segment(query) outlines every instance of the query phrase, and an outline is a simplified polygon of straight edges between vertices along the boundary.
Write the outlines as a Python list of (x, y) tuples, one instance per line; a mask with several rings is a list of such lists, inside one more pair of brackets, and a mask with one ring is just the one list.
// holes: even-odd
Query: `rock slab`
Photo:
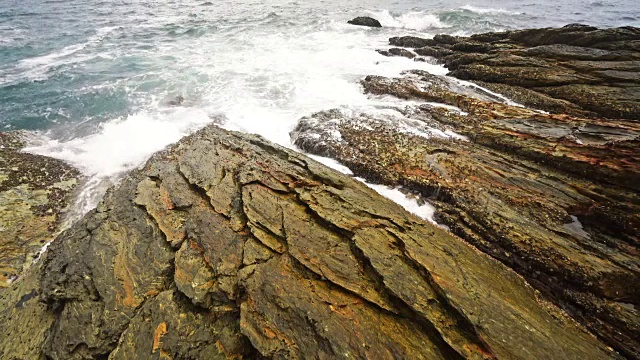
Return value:
[(493, 33), (478, 34), (468, 37), (456, 37), (448, 35), (437, 35), (432, 39), (423, 39), (410, 36), (390, 38), (390, 45), (413, 48), (417, 54), (436, 58), (450, 70), (450, 75), (460, 79), (474, 81), (490, 89), (504, 94), (525, 105), (555, 113), (562, 113), (585, 117), (623, 118), (636, 121), (640, 120), (640, 28), (626, 27), (604, 29), (574, 24), (559, 28), (528, 29)]
[(42, 263), (0, 298), (0, 358), (109, 359), (153, 358), (158, 359), (297, 358), (454, 359), (531, 358), (598, 359), (618, 358), (615, 354), (539, 294), (510, 269), (447, 232), (417, 218), (354, 179), (335, 172), (310, 159), (255, 136), (229, 132), (211, 125), (152, 157), (147, 164), (109, 191), (101, 204), (53, 242)]
[(8, 286), (10, 280), (18, 277), (33, 261), (38, 255), (42, 246), (51, 241), (60, 230), (73, 190), (78, 182), (80, 175), (75, 168), (59, 160), (20, 151), (26, 144), (30, 135), (25, 132), (16, 132), (0, 132), (0, 288)]
[(509, 105), (486, 91), (459, 83), (453, 79), (418, 71), (410, 71), (398, 78), (368, 76), (361, 82), (365, 91), (373, 95), (391, 95), (411, 101), (408, 106), (396, 109), (395, 114), (344, 114), (337, 110), (321, 112), (302, 119), (291, 134), (295, 144), (303, 150), (317, 155), (334, 158), (368, 181), (402, 188), (431, 203), (436, 209), (436, 220), (467, 241), (526, 277), (537, 288), (614, 347), (631, 358), (640, 357), (640, 315), (636, 307), (640, 304), (638, 287), (629, 285), (640, 283), (640, 259), (638, 255), (640, 222), (640, 124), (631, 120), (574, 117), (564, 114), (548, 114), (518, 106)]

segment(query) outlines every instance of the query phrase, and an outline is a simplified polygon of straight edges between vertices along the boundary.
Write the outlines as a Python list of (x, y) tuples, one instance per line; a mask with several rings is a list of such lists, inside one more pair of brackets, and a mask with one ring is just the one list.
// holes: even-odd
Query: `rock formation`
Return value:
[(109, 191), (101, 204), (53, 242), (41, 263), (11, 289), (0, 294), (0, 358), (32, 359), (45, 356), (52, 359), (108, 358), (113, 359), (152, 358), (316, 358), (435, 359), (547, 358), (586, 359), (617, 358), (613, 353), (504, 265), (447, 232), (417, 218), (354, 179), (331, 170), (306, 157), (253, 136), (229, 132), (211, 125), (152, 157), (147, 164)]
[[(640, 227), (640, 104), (637, 39), (638, 29), (630, 28), (599, 30), (582, 26), (571, 26), (559, 29), (525, 30), (460, 38), (440, 34), (429, 40), (412, 37), (391, 38), (391, 45), (415, 48), (417, 54), (436, 57), (452, 70), (451, 75), (476, 82), (531, 106), (554, 112), (547, 113), (511, 104), (493, 93), (464, 82), (413, 70), (396, 79), (370, 75), (361, 82), (365, 92), (374, 95), (391, 95), (412, 101), (392, 115), (345, 115), (338, 111), (322, 112), (302, 119), (291, 135), (296, 145), (306, 152), (337, 159), (359, 176), (376, 183), (400, 186), (430, 202), (437, 209), (437, 220), (463, 239), (520, 273), (533, 285), (620, 352), (631, 358), (640, 358), (640, 293), (634, 284), (640, 283), (639, 231)], [(567, 89), (584, 89), (580, 99), (564, 95)]]
[[(440, 227), (423, 221), (350, 176), (338, 173), (297, 152), (277, 146), (257, 136), (230, 132), (211, 125), (160, 152), (107, 192), (99, 206), (57, 237), (40, 260), (0, 295), (0, 359), (226, 359), (230, 358), (487, 359), (599, 359), (640, 358), (639, 274), (640, 192), (640, 134), (637, 62), (640, 58), (638, 28), (601, 29), (574, 25), (559, 29), (539, 29), (485, 34), (464, 38), (440, 34), (432, 39), (403, 37), (390, 40), (395, 47), (382, 55), (434, 57), (449, 67), (454, 76), (475, 82), (532, 108), (522, 107), (472, 83), (412, 70), (395, 79), (368, 75), (361, 84), (370, 96), (389, 95), (408, 100), (406, 105), (372, 114), (345, 114), (335, 109), (304, 117), (290, 136), (303, 151), (337, 159), (361, 178), (396, 187), (435, 206)], [(0, 134), (0, 200), (2, 227), (1, 265), (15, 275), (56, 231), (78, 172), (60, 162), (19, 152), (23, 134)]]
[(438, 35), (431, 39), (423, 39), (409, 36), (390, 39), (390, 45), (413, 48), (418, 55), (435, 57), (451, 71), (449, 75), (466, 80), (472, 80), (490, 89), (504, 94), (525, 105), (552, 112), (591, 117), (597, 116), (635, 120), (640, 118), (640, 29), (632, 27), (602, 29), (581, 25), (569, 25), (558, 29), (533, 29), (473, 35), (469, 37), (455, 37), (447, 35)]
[(0, 288), (8, 286), (9, 280), (17, 278), (25, 268), (29, 267), (44, 245), (53, 239), (59, 231), (72, 191), (77, 183), (79, 175), (78, 171), (61, 161), (47, 157), (25, 153), (20, 151), (25, 145), (30, 135), (25, 132), (0, 132)]
[(379, 28), (382, 27), (381, 23), (377, 20), (373, 18), (369, 17), (357, 17), (353, 19), (348, 21), (349, 24), (361, 26), (371, 27), (375, 27)]
[(416, 54), (408, 50), (400, 48), (392, 48), (388, 50), (378, 50), (376, 51), (382, 55), (390, 57), (393, 56), (399, 56), (408, 58), (412, 59), (416, 57)]

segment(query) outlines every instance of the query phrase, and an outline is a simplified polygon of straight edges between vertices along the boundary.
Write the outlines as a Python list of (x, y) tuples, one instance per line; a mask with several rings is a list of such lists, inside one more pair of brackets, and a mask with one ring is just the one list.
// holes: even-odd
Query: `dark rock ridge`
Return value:
[(371, 27), (375, 27), (379, 28), (382, 27), (381, 23), (377, 20), (373, 18), (369, 17), (357, 17), (353, 19), (348, 21), (348, 23), (354, 25)]
[(21, 274), (24, 268), (29, 266), (38, 254), (43, 245), (52, 240), (59, 231), (73, 190), (78, 182), (79, 172), (74, 168), (61, 161), (47, 157), (25, 153), (21, 151), (30, 137), (29, 133), (17, 131), (18, 132), (0, 132), (0, 288), (8, 286), (8, 280), (14, 279)]
[(389, 56), (387, 57), (396, 56), (404, 57), (412, 59), (416, 57), (416, 54), (408, 50), (400, 48), (392, 48), (387, 51), (388, 50), (377, 50), (377, 52), (384, 56)]
[[(369, 94), (392, 95), (403, 99), (442, 103), (455, 109), (430, 105), (410, 106), (398, 110), (397, 115), (344, 115), (338, 111), (322, 112), (302, 119), (291, 135), (295, 144), (306, 152), (337, 159), (356, 174), (373, 182), (404, 187), (428, 200), (437, 210), (437, 221), (449, 227), (452, 232), (520, 273), (547, 296), (617, 349), (632, 358), (640, 357), (640, 317), (637, 310), (640, 299), (639, 287), (631, 285), (640, 283), (640, 260), (638, 254), (640, 225), (640, 123), (622, 119), (582, 118), (564, 114), (554, 115), (502, 103), (490, 93), (462, 85), (453, 79), (412, 70), (400, 78), (369, 76), (361, 82)], [(442, 137), (448, 130), (463, 135), (466, 139)]]
[(450, 75), (465, 80), (472, 80), (490, 89), (507, 95), (525, 105), (552, 112), (591, 117), (599, 116), (635, 120), (640, 119), (640, 29), (632, 27), (602, 29), (581, 25), (569, 25), (562, 28), (534, 29), (482, 34), (465, 37), (438, 35), (431, 39), (423, 39), (410, 36), (391, 38), (390, 45), (413, 48), (418, 55), (435, 57), (451, 71)]
[(234, 133), (210, 126), (153, 156), (142, 170), (135, 171), (108, 193), (100, 205), (54, 241), (41, 264), (10, 289), (0, 293), (0, 358), (84, 359), (89, 358), (128, 359), (306, 358), (435, 359), (545, 359), (602, 359), (618, 357), (560, 310), (542, 299), (518, 274), (451, 234), (421, 220), (350, 177), (335, 172), (306, 157), (253, 136)]

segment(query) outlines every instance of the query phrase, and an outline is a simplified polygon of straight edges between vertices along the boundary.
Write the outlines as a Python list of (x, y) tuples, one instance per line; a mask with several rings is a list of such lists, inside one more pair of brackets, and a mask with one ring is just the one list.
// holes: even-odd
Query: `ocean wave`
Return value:
[(392, 14), (389, 10), (380, 10), (378, 11), (370, 11), (369, 13), (375, 18), (385, 27), (391, 27), (422, 31), (430, 29), (441, 29), (450, 27), (450, 25), (444, 23), (434, 14), (424, 11), (412, 11), (397, 15)]
[(589, 6), (596, 7), (615, 7), (615, 4), (608, 1), (595, 1), (590, 3), (589, 2)]
[(100, 125), (97, 133), (67, 141), (47, 139), (23, 149), (28, 152), (63, 160), (75, 166), (88, 178), (81, 190), (75, 207), (80, 215), (95, 206), (108, 186), (119, 179), (122, 174), (141, 165), (153, 154), (168, 145), (214, 121), (208, 114), (201, 109), (179, 107), (140, 112), (127, 117), (114, 119)]
[[(20, 60), (17, 65), (18, 75), (6, 80), (14, 81), (21, 77), (34, 81), (42, 81), (48, 79), (48, 73), (52, 68), (63, 65), (68, 65), (83, 62), (100, 56), (100, 54), (78, 54), (87, 48), (95, 45), (101, 42), (111, 33), (120, 27), (104, 27), (97, 30), (95, 34), (87, 39), (87, 41), (80, 43), (67, 46), (61, 49), (48, 54), (24, 59)], [(77, 56), (73, 57), (70, 56), (77, 54)], [(1, 85), (5, 82), (0, 82)]]
[(460, 9), (465, 10), (479, 14), (502, 14), (517, 15), (521, 15), (521, 13), (507, 10), (503, 9), (489, 8), (482, 8), (476, 7), (468, 4), (461, 7), (460, 8)]
[[(207, 124), (218, 121), (213, 113), (222, 113), (226, 119), (221, 126), (227, 129), (260, 134), (271, 141), (292, 147), (288, 133), (302, 116), (328, 108), (376, 106), (382, 99), (369, 99), (361, 90), (358, 80), (369, 74), (396, 76), (408, 67), (417, 67), (424, 70), (447, 72), (443, 67), (424, 63), (416, 63), (408, 59), (380, 57), (374, 50), (381, 44), (387, 44), (387, 34), (377, 34), (374, 40), (370, 34), (338, 22), (330, 22), (319, 30), (312, 26), (303, 28), (295, 27), (258, 36), (248, 31), (236, 34), (233, 29), (180, 43), (157, 48), (150, 56), (159, 60), (171, 57), (171, 62), (157, 68), (144, 68), (145, 76), (124, 80), (120, 86), (130, 86), (133, 90), (127, 95), (131, 101), (140, 103), (131, 107), (133, 115), (112, 119), (96, 129), (84, 126), (89, 131), (71, 140), (52, 140), (46, 144), (30, 148), (29, 151), (65, 160), (79, 168), (91, 181), (82, 190), (81, 203), (74, 207), (81, 212), (94, 206), (101, 197), (108, 184), (117, 180), (123, 173), (140, 165), (154, 152)], [(173, 93), (184, 96), (184, 103), (179, 106), (166, 106)], [(92, 90), (93, 83), (75, 90), (75, 95)], [(157, 76), (150, 76), (149, 71), (157, 71)], [(386, 103), (398, 101), (390, 98)]]

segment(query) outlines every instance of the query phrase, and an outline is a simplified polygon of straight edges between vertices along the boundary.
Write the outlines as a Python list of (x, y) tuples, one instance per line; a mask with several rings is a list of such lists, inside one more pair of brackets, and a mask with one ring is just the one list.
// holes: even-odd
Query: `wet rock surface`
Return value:
[(397, 56), (404, 57), (412, 59), (416, 57), (416, 54), (408, 50), (400, 48), (392, 48), (388, 50), (378, 50), (376, 51), (382, 55), (390, 57), (393, 56)]
[(431, 39), (423, 39), (409, 36), (390, 39), (390, 45), (413, 48), (418, 55), (435, 57), (451, 71), (450, 75), (462, 79), (482, 82), (483, 86), (509, 95), (523, 104), (551, 112), (593, 117), (623, 118), (637, 121), (640, 117), (640, 29), (633, 27), (602, 29), (581, 25), (569, 25), (562, 28), (533, 29), (481, 34), (465, 37), (455, 37), (448, 35), (438, 35)]
[(93, 358), (125, 359), (138, 358), (302, 358), (312, 355), (319, 358), (434, 359), (547, 358), (584, 359), (617, 358), (615, 354), (549, 302), (510, 269), (451, 234), (417, 218), (354, 179), (338, 173), (291, 150), (275, 146), (258, 137), (229, 132), (211, 125), (157, 155), (108, 192), (102, 203), (54, 241), (41, 264), (0, 297), (0, 358), (33, 358), (70, 359)]
[(348, 21), (349, 24), (353, 25), (371, 27), (376, 27), (378, 28), (382, 27), (381, 23), (377, 20), (373, 18), (369, 17), (357, 17), (353, 19)]
[(615, 348), (631, 358), (639, 357), (640, 319), (637, 309), (640, 297), (637, 287), (629, 285), (639, 283), (638, 235), (640, 231), (640, 123), (631, 120), (577, 117), (564, 114), (549, 114), (509, 104), (494, 95), (469, 84), (419, 71), (411, 71), (398, 78), (368, 76), (361, 82), (365, 91), (373, 95), (391, 95), (411, 101), (403, 108), (376, 114), (344, 114), (337, 110), (321, 112), (302, 119), (291, 135), (295, 144), (304, 151), (336, 159), (351, 169), (355, 175), (376, 183), (399, 186), (422, 197), (436, 207), (436, 220), (454, 233), (524, 276), (536, 287)]
[(70, 201), (71, 194), (77, 183), (80, 175), (77, 170), (61, 161), (47, 157), (20, 152), (26, 144), (30, 135), (25, 132), (0, 132), (0, 288), (8, 286), (8, 281), (17, 277), (34, 261), (43, 245), (52, 240), (60, 230), (61, 224)]

